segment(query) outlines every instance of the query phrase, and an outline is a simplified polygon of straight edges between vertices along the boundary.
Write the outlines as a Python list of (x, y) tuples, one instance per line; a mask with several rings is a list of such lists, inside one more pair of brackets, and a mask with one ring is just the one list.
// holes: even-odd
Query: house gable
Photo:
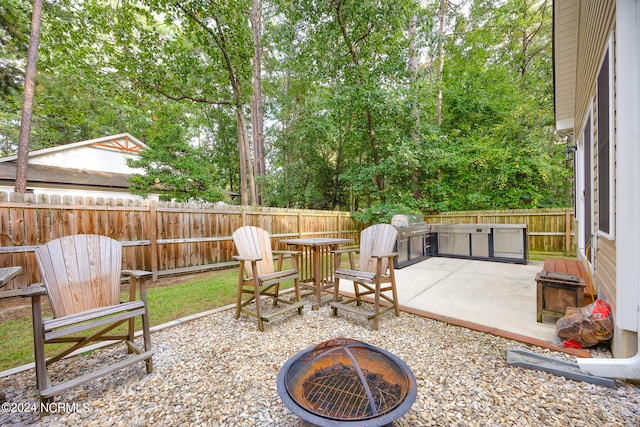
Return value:
[[(96, 197), (125, 197), (135, 199), (141, 198), (131, 194), (129, 188), (129, 178), (136, 173), (144, 174), (144, 170), (131, 168), (127, 165), (127, 158), (135, 158), (148, 146), (128, 133), (124, 133), (29, 152), (27, 175), (28, 190), (35, 193), (58, 194), (75, 194), (82, 195), (87, 192)], [(15, 185), (17, 155), (0, 158), (0, 191), (11, 192)], [(157, 199), (159, 194), (150, 194), (148, 198)]]
[[(38, 165), (62, 168), (123, 174), (143, 173), (143, 170), (130, 168), (126, 163), (126, 158), (136, 158), (147, 147), (144, 143), (127, 133), (115, 135), (33, 151), (29, 153), (29, 165)], [(17, 155), (0, 158), (0, 162), (13, 162), (17, 160)]]

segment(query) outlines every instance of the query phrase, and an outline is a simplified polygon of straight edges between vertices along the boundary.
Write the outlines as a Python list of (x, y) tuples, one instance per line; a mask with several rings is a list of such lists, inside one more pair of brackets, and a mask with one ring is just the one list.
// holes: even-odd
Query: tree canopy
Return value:
[[(145, 141), (149, 148), (134, 165), (146, 169), (146, 174), (132, 178), (132, 192), (143, 195), (159, 187), (173, 200), (226, 200), (229, 193), (242, 193), (241, 203), (260, 202), (270, 206), (380, 212), (390, 210), (437, 211), (565, 206), (571, 171), (563, 162), (563, 146), (554, 133), (551, 46), (551, 0), (395, 0), (331, 0), (320, 2), (281, 0), (180, 1), (152, 0), (58, 0), (44, 5), (30, 149), (37, 149), (126, 131)], [(17, 150), (22, 77), (29, 31), (30, 5), (26, 0), (9, 0), (0, 7), (0, 97), (0, 147), (5, 156)], [(256, 113), (264, 123), (264, 150), (261, 141), (262, 131)], [(251, 97), (258, 92), (261, 104)]]

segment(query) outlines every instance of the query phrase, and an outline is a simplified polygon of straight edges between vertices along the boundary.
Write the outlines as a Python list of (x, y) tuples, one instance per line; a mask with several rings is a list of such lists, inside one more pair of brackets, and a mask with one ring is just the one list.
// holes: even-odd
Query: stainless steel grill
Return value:
[(394, 261), (394, 268), (401, 268), (430, 257), (432, 254), (431, 238), (432, 226), (424, 222), (424, 217), (420, 214), (415, 214), (409, 215), (399, 214), (393, 216), (391, 223), (398, 231), (397, 241), (395, 250), (399, 255)]

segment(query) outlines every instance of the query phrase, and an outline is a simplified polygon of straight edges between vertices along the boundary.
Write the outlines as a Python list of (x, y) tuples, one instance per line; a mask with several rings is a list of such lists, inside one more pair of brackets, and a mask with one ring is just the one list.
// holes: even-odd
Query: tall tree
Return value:
[(18, 153), (16, 171), (15, 192), (20, 193), (26, 193), (27, 185), (27, 168), (31, 127), (31, 121), (33, 109), (35, 81), (37, 69), (38, 49), (40, 38), (40, 34), (42, 11), (43, 0), (34, 0), (31, 24), (31, 28), (27, 56), (27, 64), (25, 74), (25, 80), (23, 98), (22, 115), (20, 129)]
[(19, 133), (19, 126), (15, 126), (20, 120), (21, 92), (23, 85), (24, 71), (20, 65), (26, 57), (29, 38), (29, 25), (31, 14), (31, 2), (24, 0), (12, 0), (0, 2), (0, 59), (0, 100), (0, 156), (6, 156), (17, 152)]
[[(229, 4), (220, 8), (213, 3), (201, 13), (196, 9), (190, 9), (191, 4), (176, 3), (177, 8), (199, 28), (210, 36), (222, 57), (223, 66), (228, 76), (228, 81), (232, 91), (232, 104), (236, 113), (238, 137), (238, 143), (240, 158), (241, 199), (244, 206), (250, 203), (247, 191), (248, 185), (251, 195), (251, 202), (256, 205), (257, 201), (256, 188), (254, 178), (254, 169), (251, 160), (251, 151), (249, 141), (248, 130), (243, 109), (245, 105), (245, 95), (243, 89), (243, 84), (246, 80), (242, 73), (243, 63), (234, 63), (234, 60), (246, 60), (246, 58), (232, 58), (234, 52), (239, 53), (238, 47), (247, 45), (247, 40), (235, 38), (229, 39), (227, 31), (236, 36), (243, 33), (242, 25), (245, 21), (241, 19), (243, 10), (228, 8)], [(237, 43), (241, 46), (232, 46), (231, 43)]]
[(254, 151), (254, 164), (255, 174), (258, 180), (256, 184), (255, 204), (262, 205), (262, 198), (260, 181), (266, 174), (264, 142), (264, 123), (263, 110), (262, 87), (262, 6), (263, 2), (260, 0), (252, 0), (252, 5), (250, 14), (250, 18), (253, 40), (254, 53), (253, 60), (253, 76), (252, 74), (253, 91), (251, 95), (251, 113), (252, 135)]
[(442, 76), (446, 58), (445, 51), (445, 45), (448, 4), (448, 0), (439, 0), (438, 13), (438, 19), (439, 23), (438, 28), (439, 41), (436, 77), (436, 83), (438, 90), (436, 104), (436, 123), (441, 126), (442, 120)]

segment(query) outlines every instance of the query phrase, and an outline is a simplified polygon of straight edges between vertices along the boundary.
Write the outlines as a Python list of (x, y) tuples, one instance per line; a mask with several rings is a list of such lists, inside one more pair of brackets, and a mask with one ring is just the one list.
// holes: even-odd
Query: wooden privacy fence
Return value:
[[(40, 245), (62, 236), (81, 233), (105, 235), (123, 243), (123, 268), (152, 271), (154, 280), (161, 276), (235, 266), (233, 245), (231, 236), (234, 230), (243, 225), (254, 225), (265, 229), (272, 234), (274, 249), (287, 249), (279, 240), (286, 238), (311, 237), (328, 237), (351, 238), (357, 246), (362, 225), (347, 212), (333, 211), (298, 210), (257, 207), (243, 207), (213, 204), (184, 204), (123, 199), (6, 193), (0, 191), (0, 267), (21, 266), (24, 272), (0, 291), (18, 291), (24, 287), (39, 281), (39, 274), (33, 251)], [(453, 212), (424, 216), (427, 223), (502, 223), (527, 225), (529, 252), (575, 254), (573, 209), (540, 209), (535, 210), (483, 211)]]
[(348, 212), (280, 209), (259, 207), (243, 207), (213, 204), (186, 204), (122, 199), (24, 194), (0, 192), (0, 267), (21, 266), (24, 273), (7, 285), (1, 291), (15, 291), (39, 281), (39, 274), (33, 251), (40, 245), (62, 236), (81, 233), (105, 235), (123, 243), (123, 268), (152, 271), (154, 280), (159, 276), (233, 266), (237, 264), (232, 258), (234, 249), (231, 236), (234, 230), (243, 225), (253, 225), (266, 229), (273, 237), (273, 249), (286, 249), (279, 239), (306, 237), (337, 237), (352, 238), (357, 245), (362, 226)]
[(446, 212), (441, 214), (425, 215), (425, 221), (434, 224), (439, 223), (466, 224), (474, 223), (483, 224), (527, 224), (528, 248), (529, 252), (550, 253), (561, 253), (565, 255), (576, 255), (574, 224), (574, 213), (573, 208), (558, 208), (556, 209), (535, 209), (519, 210), (485, 211)]

